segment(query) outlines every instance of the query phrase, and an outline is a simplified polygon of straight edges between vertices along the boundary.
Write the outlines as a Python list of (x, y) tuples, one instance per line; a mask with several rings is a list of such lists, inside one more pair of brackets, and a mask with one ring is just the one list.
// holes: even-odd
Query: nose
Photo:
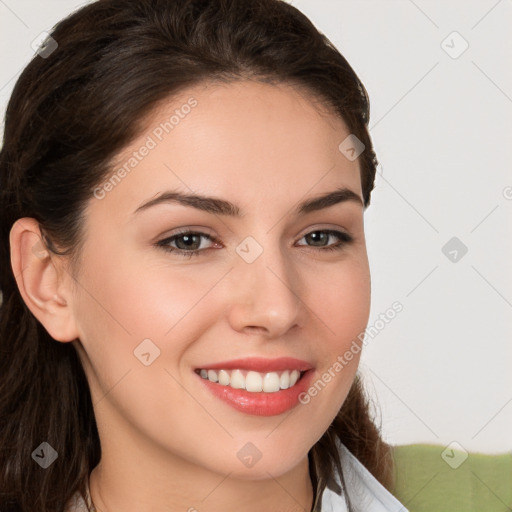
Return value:
[(231, 274), (232, 290), (230, 294), (228, 319), (231, 326), (237, 331), (252, 334), (257, 333), (269, 338), (278, 338), (284, 335), (295, 326), (302, 327), (306, 315), (305, 305), (301, 296), (301, 279), (297, 271), (283, 252), (279, 247), (266, 247), (258, 257), (250, 263), (241, 256), (235, 255), (235, 267)]

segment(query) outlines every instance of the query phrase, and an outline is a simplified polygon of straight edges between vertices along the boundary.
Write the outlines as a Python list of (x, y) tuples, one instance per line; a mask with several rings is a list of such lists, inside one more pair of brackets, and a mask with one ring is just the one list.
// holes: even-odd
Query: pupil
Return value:
[(185, 248), (191, 248), (191, 246), (198, 242), (196, 241), (198, 240), (193, 240), (198, 238), (198, 236), (196, 235), (182, 235), (181, 237), (177, 239), (177, 245), (180, 240), (184, 241)]
[[(328, 237), (327, 233), (319, 232), (315, 232), (308, 235), (312, 240), (313, 242), (318, 241), (316, 242), (320, 241), (321, 238), (325, 238), (327, 235)], [(320, 243), (319, 245), (321, 245)]]

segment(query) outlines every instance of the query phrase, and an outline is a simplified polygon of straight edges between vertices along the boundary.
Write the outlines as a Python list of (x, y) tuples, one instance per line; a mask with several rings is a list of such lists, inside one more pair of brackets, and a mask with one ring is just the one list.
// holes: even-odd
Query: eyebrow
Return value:
[[(212, 214), (236, 217), (243, 217), (241, 209), (236, 204), (222, 199), (194, 194), (186, 194), (176, 191), (167, 191), (139, 206), (134, 212), (134, 214), (159, 204), (166, 203), (176, 203), (201, 210)], [(313, 198), (308, 199), (298, 204), (294, 211), (295, 215), (299, 216), (327, 208), (339, 203), (348, 202), (354, 202), (364, 206), (364, 204), (360, 196), (346, 187), (342, 187), (335, 190)]]

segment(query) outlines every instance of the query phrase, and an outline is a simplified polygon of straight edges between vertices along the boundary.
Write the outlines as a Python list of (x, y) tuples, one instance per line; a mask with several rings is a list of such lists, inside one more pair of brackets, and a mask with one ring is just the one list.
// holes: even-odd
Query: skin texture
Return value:
[[(299, 217), (292, 212), (297, 203), (345, 186), (362, 197), (358, 160), (350, 161), (337, 148), (350, 133), (341, 119), (322, 108), (313, 98), (289, 85), (243, 81), (226, 84), (201, 84), (160, 105), (147, 119), (146, 130), (113, 161), (113, 172), (124, 164), (163, 121), (192, 96), (198, 104), (158, 142), (136, 166), (101, 199), (91, 198), (85, 212), (84, 239), (79, 268), (71, 269), (65, 257), (37, 257), (32, 250), (40, 238), (36, 220), (27, 218), (17, 221), (11, 232), (12, 262), (22, 296), (33, 313), (58, 342), (73, 342), (82, 360), (90, 386), (102, 447), (102, 459), (91, 475), (91, 493), (98, 510), (107, 511), (292, 511), (311, 510), (313, 491), (309, 475), (307, 453), (326, 430), (345, 399), (358, 367), (360, 352), (310, 402), (277, 416), (263, 417), (241, 413), (207, 392), (193, 370), (211, 363), (243, 357), (295, 357), (310, 362), (315, 368), (314, 382), (342, 355), (367, 325), (370, 308), (370, 276), (364, 235), (363, 206), (351, 200)], [(133, 214), (141, 204), (170, 189), (213, 196), (236, 203), (245, 214), (240, 218), (212, 214), (175, 203), (161, 204)], [(207, 233), (220, 242), (200, 238), (199, 256), (183, 257), (154, 245), (184, 228)], [(335, 235), (315, 244), (306, 234), (327, 229), (346, 231), (355, 239), (334, 252), (321, 249), (340, 241)], [(134, 356), (134, 350), (148, 337), (160, 349), (160, 355), (147, 367)], [(234, 250), (249, 235), (264, 249), (256, 260), (249, 264)], [(236, 453), (250, 441), (263, 454), (260, 460), (250, 468), (242, 464)], [(170, 246), (184, 248), (183, 239)]]

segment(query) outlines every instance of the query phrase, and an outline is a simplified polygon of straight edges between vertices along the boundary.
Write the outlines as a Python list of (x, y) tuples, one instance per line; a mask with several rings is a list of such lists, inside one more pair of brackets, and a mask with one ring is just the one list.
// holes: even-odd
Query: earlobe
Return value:
[(49, 252), (42, 240), (39, 224), (35, 219), (26, 217), (17, 220), (12, 226), (10, 234), (10, 249), (12, 269), (21, 295), (28, 308), (55, 340), (63, 342), (72, 341), (78, 337), (74, 316), (70, 304), (71, 294), (70, 277), (54, 255)]

